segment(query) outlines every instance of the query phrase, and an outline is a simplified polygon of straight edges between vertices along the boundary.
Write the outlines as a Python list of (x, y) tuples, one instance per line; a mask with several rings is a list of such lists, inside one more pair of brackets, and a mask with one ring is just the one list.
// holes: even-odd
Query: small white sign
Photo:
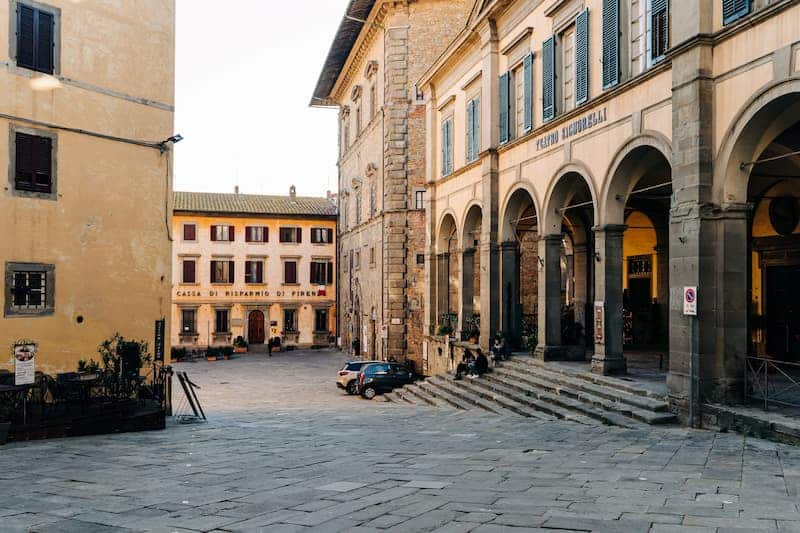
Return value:
[(697, 316), (697, 299), (698, 295), (697, 291), (697, 287), (693, 286), (688, 287), (684, 287), (683, 296), (683, 314), (687, 316)]
[(35, 367), (36, 343), (21, 343), (14, 345), (15, 373), (15, 385), (20, 385), (33, 384), (35, 381)]

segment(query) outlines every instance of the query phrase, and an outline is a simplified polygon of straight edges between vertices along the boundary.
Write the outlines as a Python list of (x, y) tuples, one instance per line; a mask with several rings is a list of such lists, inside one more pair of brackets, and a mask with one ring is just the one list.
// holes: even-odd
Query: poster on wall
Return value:
[(594, 339), (596, 344), (604, 344), (604, 301), (594, 301), (594, 317), (593, 321), (594, 325)]
[(16, 343), (14, 345), (15, 377), (15, 385), (22, 385), (33, 384), (35, 381), (35, 367), (36, 343), (24, 341)]

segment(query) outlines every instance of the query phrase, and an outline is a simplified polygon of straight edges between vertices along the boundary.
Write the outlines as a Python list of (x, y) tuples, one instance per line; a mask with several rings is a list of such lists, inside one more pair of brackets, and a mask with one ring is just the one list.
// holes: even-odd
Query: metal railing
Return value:
[(756, 357), (747, 357), (744, 380), (744, 386), (745, 400), (754, 401), (763, 404), (764, 411), (768, 409), (770, 404), (792, 407), (800, 407), (800, 363), (796, 363)]

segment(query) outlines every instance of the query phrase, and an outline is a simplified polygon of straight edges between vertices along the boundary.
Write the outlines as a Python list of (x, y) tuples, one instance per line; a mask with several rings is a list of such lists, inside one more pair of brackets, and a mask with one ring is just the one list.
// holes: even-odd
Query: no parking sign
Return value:
[(684, 287), (683, 310), (683, 314), (687, 316), (697, 316), (697, 287), (691, 286), (693, 287)]

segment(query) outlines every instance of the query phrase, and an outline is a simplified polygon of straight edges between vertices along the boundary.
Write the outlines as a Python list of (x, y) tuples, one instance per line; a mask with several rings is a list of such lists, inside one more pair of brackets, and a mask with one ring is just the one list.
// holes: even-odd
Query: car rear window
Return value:
[(346, 364), (344, 370), (352, 371), (356, 371), (360, 370), (363, 364), (364, 363), (358, 362), (351, 362)]

